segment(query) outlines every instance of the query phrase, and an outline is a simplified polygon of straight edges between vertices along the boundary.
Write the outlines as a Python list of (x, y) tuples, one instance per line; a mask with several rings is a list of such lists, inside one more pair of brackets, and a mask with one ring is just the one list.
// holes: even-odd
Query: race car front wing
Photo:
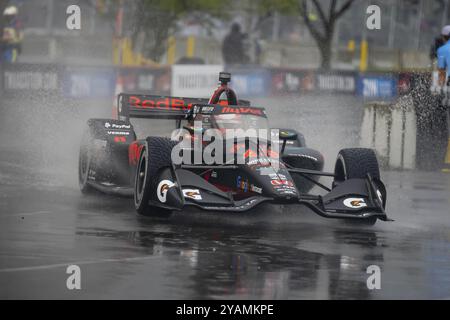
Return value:
[[(330, 192), (323, 196), (319, 195), (302, 194), (292, 201), (288, 201), (283, 204), (290, 205), (300, 204), (307, 207), (317, 214), (323, 217), (333, 219), (363, 219), (376, 218), (385, 221), (392, 221), (387, 216), (384, 208), (386, 201), (381, 195), (386, 193), (379, 190), (385, 186), (380, 181), (374, 182), (373, 178), (368, 173), (365, 179), (351, 179), (341, 183), (331, 190), (326, 188)], [(176, 185), (181, 187), (176, 188), (181, 198), (182, 202), (176, 207), (163, 206), (166, 208), (174, 210), (181, 210), (186, 206), (191, 206), (210, 211), (235, 212), (246, 212), (264, 203), (275, 203), (280, 204), (280, 202), (268, 197), (260, 196), (255, 196), (239, 201), (233, 200), (231, 194), (220, 190), (195, 174), (187, 170), (179, 169), (177, 170), (173, 169), (173, 173), (176, 180)], [(332, 175), (324, 173), (316, 172), (306, 170), (292, 170), (303, 174)], [(185, 191), (193, 189), (198, 190), (200, 196), (201, 189), (201, 202), (195, 199), (196, 195)], [(153, 205), (160, 206), (156, 201)], [(317, 182), (318, 186), (324, 186)]]

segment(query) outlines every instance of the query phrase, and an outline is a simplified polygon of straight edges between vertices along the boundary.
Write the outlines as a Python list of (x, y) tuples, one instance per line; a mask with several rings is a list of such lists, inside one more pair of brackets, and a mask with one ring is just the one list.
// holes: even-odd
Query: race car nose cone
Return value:
[(282, 204), (289, 203), (294, 203), (298, 201), (298, 193), (295, 191), (279, 191), (276, 196), (274, 200), (275, 202), (284, 203)]

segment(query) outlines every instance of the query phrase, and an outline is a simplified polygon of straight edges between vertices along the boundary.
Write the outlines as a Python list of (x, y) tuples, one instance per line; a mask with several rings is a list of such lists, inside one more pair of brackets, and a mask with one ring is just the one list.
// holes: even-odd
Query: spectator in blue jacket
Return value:
[(450, 41), (449, 43), (450, 37), (450, 25), (448, 25), (443, 28), (441, 33), (442, 35), (444, 44), (441, 47), (437, 49), (437, 53), (439, 76), (439, 85), (442, 86), (446, 85), (447, 78), (450, 74)]

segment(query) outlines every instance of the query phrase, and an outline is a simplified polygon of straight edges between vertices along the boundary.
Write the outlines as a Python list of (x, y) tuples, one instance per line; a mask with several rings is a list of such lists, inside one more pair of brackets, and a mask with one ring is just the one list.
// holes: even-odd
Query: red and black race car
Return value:
[[(264, 109), (250, 106), (250, 102), (238, 100), (235, 93), (228, 85), (232, 75), (222, 72), (219, 77), (221, 84), (209, 100), (142, 95), (120, 94), (118, 98), (118, 119), (90, 119), (80, 148), (79, 165), (79, 184), (83, 194), (94, 191), (127, 196), (133, 196), (136, 209), (140, 214), (153, 215), (166, 215), (189, 206), (211, 211), (246, 212), (264, 203), (271, 203), (291, 205), (304, 205), (323, 217), (350, 220), (372, 225), (378, 220), (388, 221), (385, 210), (387, 196), (386, 189), (380, 179), (380, 172), (375, 152), (369, 149), (345, 149), (339, 153), (333, 173), (323, 172), (324, 161), (321, 153), (306, 147), (304, 137), (295, 130), (283, 129), (272, 131), (272, 137), (226, 136), (229, 130), (241, 131), (268, 129), (267, 117)], [(171, 138), (157, 137), (137, 138), (131, 122), (133, 118), (164, 119), (176, 119), (176, 133)], [(321, 176), (334, 179), (330, 188), (318, 181)], [(315, 185), (327, 192), (323, 195), (314, 195), (310, 192)], [(215, 161), (206, 158), (199, 150), (209, 150)], [(224, 139), (217, 144), (217, 135), (222, 135)], [(210, 132), (217, 134), (213, 139), (207, 137)], [(224, 94), (227, 100), (219, 100)], [(218, 151), (225, 151), (217, 157)], [(215, 148), (210, 147), (215, 141)]]

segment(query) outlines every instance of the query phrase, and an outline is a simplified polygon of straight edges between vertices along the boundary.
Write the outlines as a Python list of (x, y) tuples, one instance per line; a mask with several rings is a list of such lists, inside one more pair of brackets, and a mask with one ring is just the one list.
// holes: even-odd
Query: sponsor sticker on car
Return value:
[(253, 192), (260, 194), (262, 194), (262, 188), (256, 186), (252, 184), (250, 187), (250, 190)]
[(176, 185), (171, 181), (169, 180), (163, 180), (158, 184), (157, 189), (157, 194), (158, 200), (162, 203), (166, 203), (167, 199), (167, 194), (168, 190), (174, 186)]
[(202, 200), (202, 197), (200, 193), (200, 190), (196, 189), (183, 189), (183, 194), (185, 198), (193, 199), (194, 200), (198, 201)]
[(363, 198), (348, 198), (343, 201), (344, 205), (349, 208), (354, 209), (360, 209), (368, 206), (367, 205), (367, 204)]
[(283, 180), (280, 179), (276, 180), (271, 180), (271, 184), (274, 186), (287, 186), (292, 187), (294, 186), (292, 181), (287, 180)]
[(122, 131), (107, 131), (107, 134), (110, 135), (130, 135), (130, 132)]

